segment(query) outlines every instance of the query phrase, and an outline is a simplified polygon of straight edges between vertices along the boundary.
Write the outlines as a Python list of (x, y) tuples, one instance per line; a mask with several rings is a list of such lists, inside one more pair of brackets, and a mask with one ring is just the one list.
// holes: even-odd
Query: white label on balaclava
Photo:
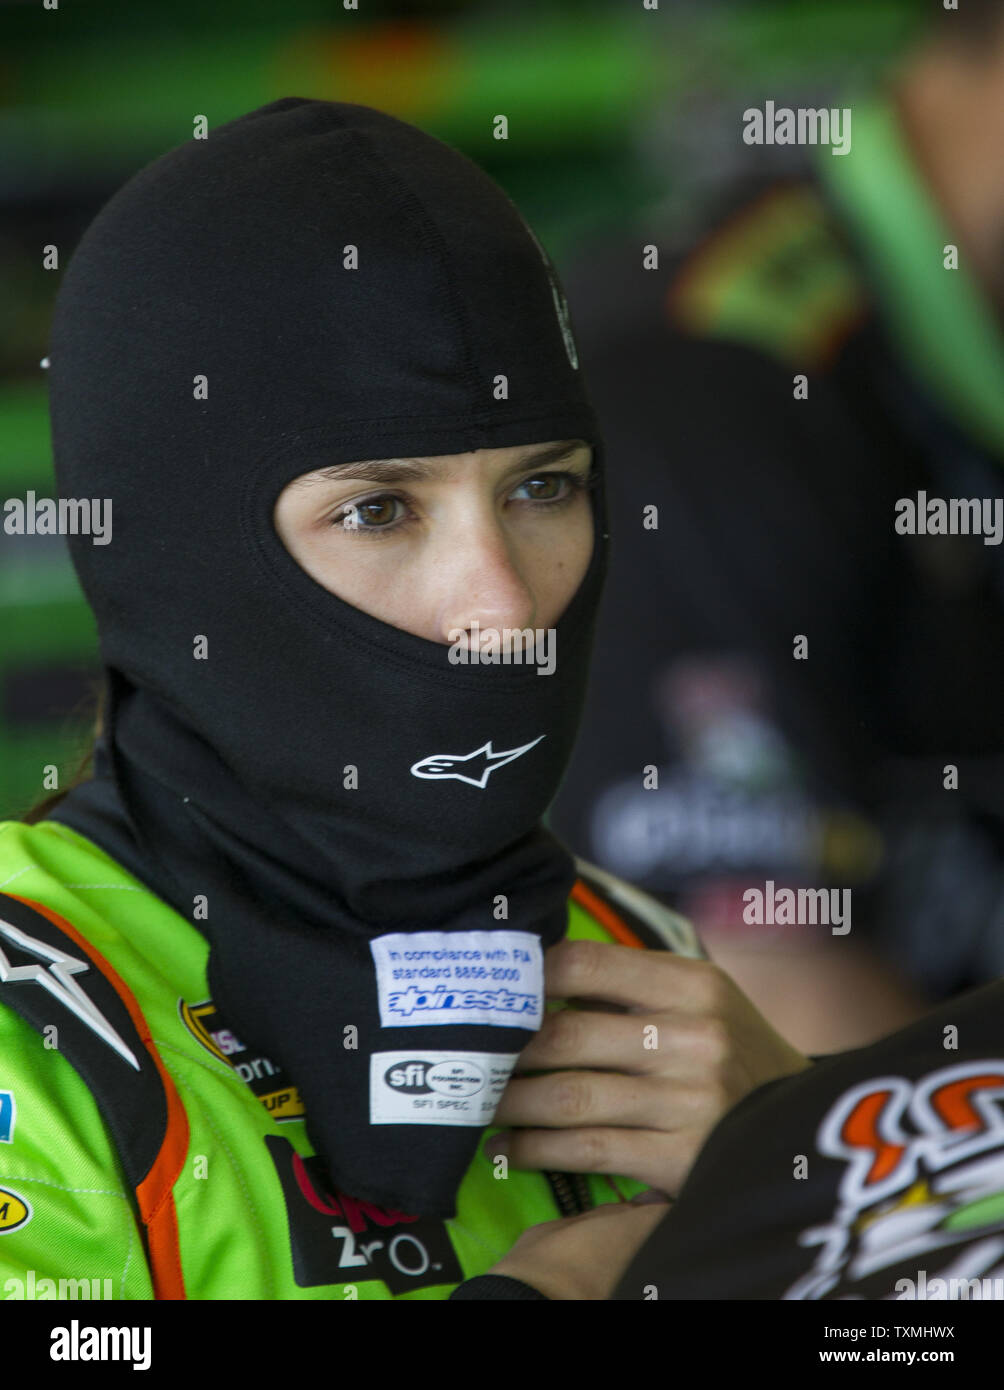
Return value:
[(376, 970), (381, 1025), (400, 1027), (454, 1024), (484, 1024), (537, 1031), (543, 1022), (543, 955), (539, 938), (531, 933), (513, 930), (395, 933), (373, 939), (370, 944)]
[(372, 1054), (370, 1060), (370, 1124), (425, 1124), (486, 1127), (490, 1125), (519, 1055), (443, 1051), (416, 1049), (411, 1052), (384, 1052)]

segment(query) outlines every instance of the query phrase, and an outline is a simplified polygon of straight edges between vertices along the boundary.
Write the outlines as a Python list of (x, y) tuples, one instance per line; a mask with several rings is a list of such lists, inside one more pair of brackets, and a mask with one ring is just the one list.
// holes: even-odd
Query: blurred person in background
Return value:
[[(810, 1053), (862, 1045), (905, 1023), (936, 1001), (1004, 973), (1004, 553), (999, 532), (1004, 432), (1004, 3), (969, 3), (938, 15), (875, 92), (826, 99), (850, 110), (849, 151), (794, 145), (784, 172), (743, 177), (729, 188), (698, 241), (656, 269), (642, 268), (649, 228), (595, 247), (565, 272), (571, 300), (582, 307), (581, 348), (613, 460), (614, 549), (584, 721), (572, 763), (549, 817), (553, 828), (581, 854), (645, 887), (695, 920), (709, 949), (787, 1037)], [(771, 923), (766, 899), (786, 886), (850, 890), (848, 922)], [(985, 534), (944, 534), (928, 499), (980, 499)], [(763, 90), (748, 105), (784, 107), (782, 94)], [(734, 114), (737, 147), (750, 127), (740, 101)], [(761, 922), (749, 889), (765, 895)]]

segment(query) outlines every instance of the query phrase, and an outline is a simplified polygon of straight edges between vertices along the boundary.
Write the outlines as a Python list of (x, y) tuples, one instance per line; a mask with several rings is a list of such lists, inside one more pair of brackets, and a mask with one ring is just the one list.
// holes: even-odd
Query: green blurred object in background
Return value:
[[(0, 818), (21, 814), (46, 794), (46, 769), (57, 766), (60, 788), (89, 738), (92, 697), (89, 681), (95, 674), (96, 631), (90, 611), (84, 602), (63, 537), (4, 535), (0, 541), (0, 782)], [(7, 384), (0, 387), (0, 499), (24, 499), (30, 489), (40, 498), (55, 496), (51, 465), (46, 394), (43, 386)]]

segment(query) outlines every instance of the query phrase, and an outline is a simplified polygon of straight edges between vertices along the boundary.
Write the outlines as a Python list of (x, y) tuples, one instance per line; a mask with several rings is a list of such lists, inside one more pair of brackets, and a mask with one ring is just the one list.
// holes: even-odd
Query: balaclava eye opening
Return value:
[[(542, 952), (565, 934), (574, 860), (541, 823), (571, 753), (585, 691), (592, 634), (607, 561), (602, 442), (582, 381), (564, 297), (550, 259), (507, 196), (467, 158), (407, 123), (358, 105), (286, 97), (177, 148), (140, 171), (101, 211), (71, 258), (57, 302), (49, 356), (53, 443), (60, 494), (112, 500), (112, 543), (71, 537), (73, 560), (98, 622), (108, 707), (92, 780), (75, 789), (52, 814), (112, 853), (207, 936), (212, 997), (238, 1036), (279, 1063), (301, 1093), (308, 1135), (343, 1192), (421, 1215), (453, 1216), (456, 1192), (518, 1055), (543, 1020)], [(449, 454), (578, 438), (593, 445), (593, 549), (587, 573), (555, 629), (556, 669), (544, 676), (532, 665), (450, 665), (447, 647), (389, 626), (334, 596), (299, 567), (274, 530), (274, 503), (289, 481), (315, 469), (366, 458)]]

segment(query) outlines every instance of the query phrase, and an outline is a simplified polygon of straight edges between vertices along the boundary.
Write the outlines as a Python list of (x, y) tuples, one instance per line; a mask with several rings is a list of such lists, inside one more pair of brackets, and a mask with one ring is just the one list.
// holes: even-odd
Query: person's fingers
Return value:
[(587, 1009), (564, 1009), (547, 1014), (541, 1028), (520, 1054), (513, 1075), (519, 1077), (534, 1071), (581, 1068), (600, 1068), (646, 1076), (660, 1075), (683, 1082), (694, 1077), (712, 1075), (727, 1065), (734, 1045), (728, 1022), (721, 1019), (666, 1012), (657, 1015), (600, 1013)]
[(638, 1205), (667, 1204), (671, 1202), (669, 1194), (658, 1188), (653, 1187), (629, 1199), (629, 1205), (638, 1206)]
[(493, 1127), (543, 1127), (563, 1129), (606, 1125), (662, 1131), (691, 1127), (713, 1112), (720, 1100), (712, 1086), (699, 1087), (668, 1080), (596, 1071), (559, 1071), (544, 1075), (510, 1080), (493, 1118)]
[(608, 1300), (631, 1262), (669, 1212), (668, 1202), (643, 1204), (606, 1203), (586, 1213), (550, 1222), (524, 1230), (509, 1253), (488, 1271), (521, 1280), (555, 1300)]
[(662, 1202), (616, 1204), (616, 1216), (603, 1226), (602, 1257), (604, 1261), (606, 1280), (605, 1296), (609, 1299), (633, 1260), (655, 1230), (667, 1217), (670, 1204), (667, 1200)]
[(668, 951), (644, 950), (596, 941), (566, 939), (549, 948), (545, 957), (545, 981), (547, 998), (600, 1000), (636, 1009), (657, 1011), (672, 1009), (687, 1013), (714, 1014), (723, 1013), (736, 990), (722, 970), (709, 961), (678, 956)]
[[(702, 1139), (701, 1131), (671, 1134), (638, 1129), (580, 1128), (566, 1130), (540, 1129), (508, 1130), (505, 1137), (508, 1163), (512, 1168), (546, 1171), (618, 1174), (664, 1190), (676, 1196)], [(497, 1145), (497, 1140), (489, 1140), (484, 1149), (489, 1155)]]

